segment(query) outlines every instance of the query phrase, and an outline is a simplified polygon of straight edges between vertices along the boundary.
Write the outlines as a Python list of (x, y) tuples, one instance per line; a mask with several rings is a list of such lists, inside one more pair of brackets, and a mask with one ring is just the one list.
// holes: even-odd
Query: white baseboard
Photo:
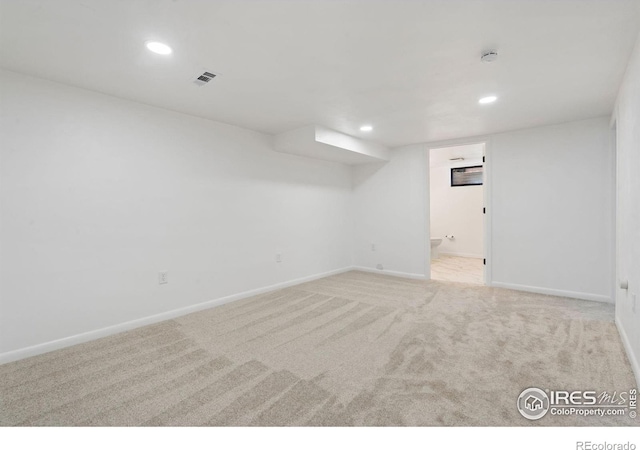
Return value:
[(515, 290), (530, 292), (548, 295), (593, 301), (608, 303), (613, 303), (613, 300), (609, 296), (594, 294), (577, 292), (553, 289), (538, 287), (515, 284), (494, 281), (490, 283), (492, 287), (496, 287)]
[(441, 251), (440, 250), (439, 255), (452, 256), (462, 257), (471, 258), (481, 259), (485, 258), (482, 255), (465, 253), (451, 252), (447, 252)]
[(197, 304), (126, 322), (95, 330), (90, 331), (71, 336), (0, 354), (0, 365), (14, 361), (83, 343), (122, 332), (171, 319), (253, 296), (277, 290), (352, 270), (352, 266), (296, 279), (264, 287), (243, 292)]
[(378, 269), (359, 266), (355, 266), (351, 268), (354, 270), (372, 273), (381, 274), (403, 278), (413, 279), (420, 280), (426, 280), (425, 275), (401, 272), (386, 270), (382, 269), (382, 270)]
[[(329, 276), (355, 270), (417, 280), (426, 280), (425, 275), (377, 269), (359, 266), (354, 266), (334, 270), (239, 293), (193, 305), (91, 331), (0, 354), (0, 364), (3, 364), (75, 345), (144, 326), (160, 322), (253, 296), (297, 285)], [(612, 303), (609, 297), (598, 295), (542, 288), (498, 282), (494, 282), (490, 284), (495, 287), (573, 298)], [(626, 335), (620, 325), (617, 324), (638, 381), (640, 372), (637, 361), (631, 351)]]
[(622, 342), (626, 352), (634, 374), (636, 382), (636, 387), (640, 389), (640, 365), (637, 358), (632, 349), (631, 344), (624, 328), (616, 315), (615, 322)]

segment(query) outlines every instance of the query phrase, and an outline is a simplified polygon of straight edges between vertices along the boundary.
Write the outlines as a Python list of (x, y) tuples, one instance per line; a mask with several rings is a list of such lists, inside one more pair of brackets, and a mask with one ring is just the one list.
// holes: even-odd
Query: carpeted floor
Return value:
[(259, 296), (55, 352), (0, 366), (0, 425), (101, 425), (137, 426), (308, 425), (313, 426), (404, 425), (638, 425), (637, 419), (609, 417), (547, 416), (535, 423), (522, 418), (516, 409), (516, 400), (523, 388), (627, 390), (636, 385), (613, 320), (613, 307), (609, 305), (457, 283), (415, 281), (353, 271)]

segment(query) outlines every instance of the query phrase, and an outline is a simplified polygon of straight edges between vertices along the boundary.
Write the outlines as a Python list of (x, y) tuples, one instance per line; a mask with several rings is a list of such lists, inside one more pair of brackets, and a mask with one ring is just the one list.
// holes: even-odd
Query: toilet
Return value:
[(431, 238), (430, 246), (431, 248), (431, 258), (434, 259), (439, 257), (438, 247), (442, 242), (442, 238)]

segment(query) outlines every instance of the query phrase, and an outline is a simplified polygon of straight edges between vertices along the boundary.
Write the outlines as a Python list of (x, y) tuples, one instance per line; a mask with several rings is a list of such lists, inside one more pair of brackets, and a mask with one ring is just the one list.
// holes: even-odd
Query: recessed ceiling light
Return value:
[(374, 128), (370, 125), (364, 125), (360, 127), (361, 132), (362, 131), (366, 131), (364, 132), (372, 131), (373, 129)]
[(152, 41), (150, 41), (146, 43), (146, 45), (147, 49), (155, 53), (162, 55), (168, 55), (172, 53), (172, 48), (167, 45), (160, 42)]
[(495, 102), (497, 99), (497, 97), (495, 96), (488, 96), (480, 99), (479, 98), (479, 103), (482, 104), (487, 104)]

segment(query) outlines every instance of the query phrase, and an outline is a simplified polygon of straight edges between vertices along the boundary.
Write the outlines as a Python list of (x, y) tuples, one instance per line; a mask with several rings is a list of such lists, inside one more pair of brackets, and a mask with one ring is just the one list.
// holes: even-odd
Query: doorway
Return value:
[(430, 229), (431, 269), (430, 278), (437, 281), (456, 282), (480, 285), (486, 284), (485, 267), (486, 260), (485, 246), (486, 199), (485, 142), (444, 147), (431, 148), (429, 152), (429, 163)]

